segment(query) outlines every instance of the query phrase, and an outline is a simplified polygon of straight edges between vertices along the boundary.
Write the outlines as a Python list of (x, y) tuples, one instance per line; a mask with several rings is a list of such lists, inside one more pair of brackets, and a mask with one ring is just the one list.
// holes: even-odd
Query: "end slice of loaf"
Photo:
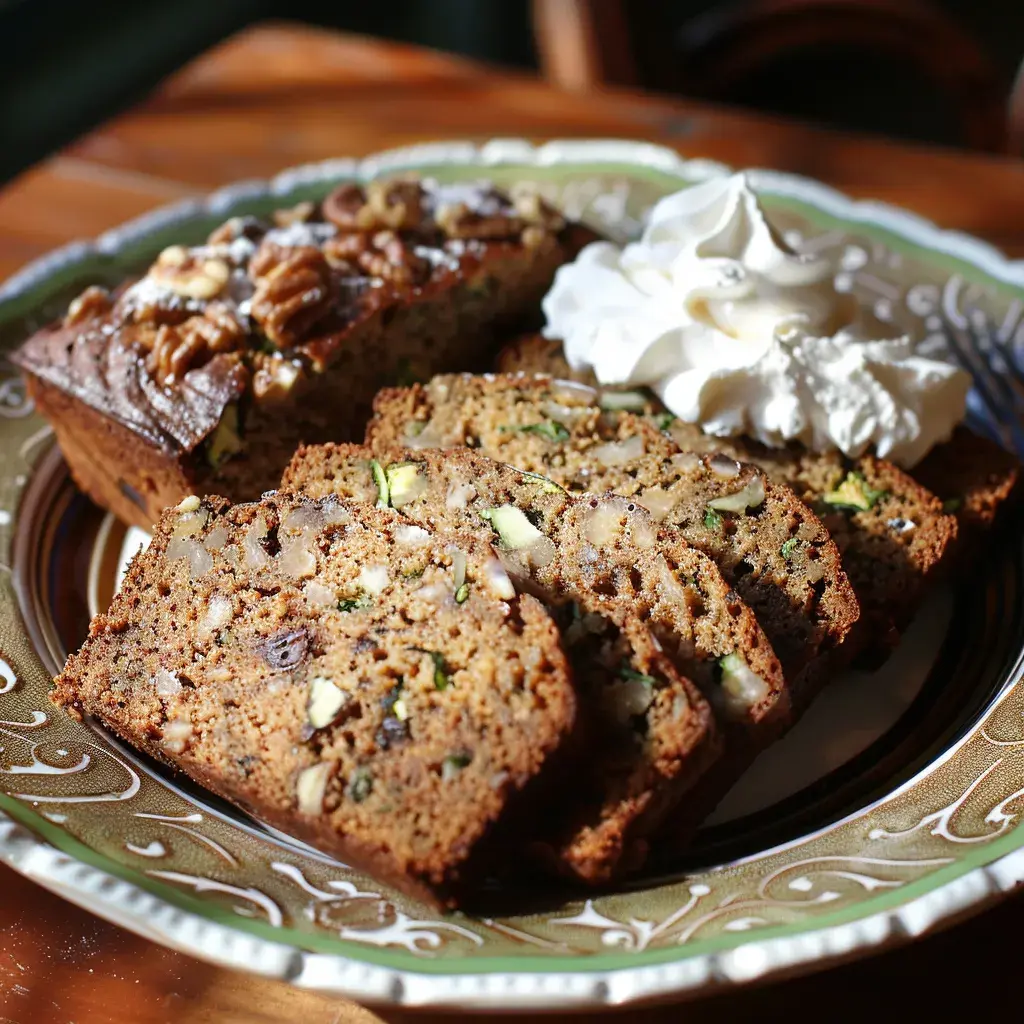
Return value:
[[(501, 374), (521, 373), (529, 375), (538, 374), (547, 375), (558, 379), (573, 380), (595, 387), (599, 386), (596, 377), (589, 369), (573, 370), (566, 359), (562, 342), (556, 339), (549, 339), (538, 333), (526, 333), (513, 338), (500, 349), (494, 363), (494, 369)], [(655, 397), (644, 391), (645, 399), (656, 401)]]
[(438, 446), (466, 445), (526, 470), (543, 474), (573, 492), (614, 491), (651, 510), (667, 537), (673, 532), (713, 559), (737, 594), (754, 610), (791, 683), (799, 690), (819, 655), (840, 645), (858, 617), (858, 607), (836, 547), (816, 515), (785, 486), (774, 483), (756, 468), (728, 460), (702, 458), (684, 453), (674, 441), (640, 416), (602, 407), (597, 390), (542, 375), (435, 376), (427, 385), (380, 392), (366, 438), (371, 445), (386, 445), (399, 439)]
[(440, 531), (475, 532), (494, 541), (512, 577), (542, 598), (560, 619), (594, 740), (587, 749), (587, 776), (600, 782), (591, 797), (578, 801), (569, 826), (556, 829), (559, 867), (585, 881), (602, 881), (640, 862), (645, 838), (698, 778), (717, 749), (708, 708), (688, 679), (694, 678), (727, 720), (758, 724), (763, 732), (781, 727), (787, 714), (779, 664), (756, 620), (707, 557), (676, 539), (659, 537), (657, 526), (643, 508), (618, 496), (573, 497), (551, 481), (504, 465), (469, 450), (377, 450), (348, 445), (325, 445), (299, 449), (281, 484), (314, 496), (336, 494), (368, 502), (391, 501), (414, 523)]
[(913, 476), (942, 500), (944, 508), (956, 516), (959, 528), (958, 546), (969, 554), (973, 544), (991, 528), (1002, 511), (1020, 500), (1021, 463), (1017, 457), (991, 441), (961, 426), (947, 443), (937, 446), (913, 469)]
[(557, 628), (538, 600), (515, 594), (490, 546), (471, 536), (437, 538), (396, 513), (338, 501), (279, 494), (232, 508), (224, 498), (190, 499), (165, 513), (147, 550), (136, 557), (109, 611), (93, 620), (87, 641), (56, 680), (55, 701), (77, 713), (91, 713), (138, 748), (185, 771), (198, 782), (272, 825), (379, 876), (417, 898), (453, 905), (484, 868), (492, 830), (541, 783), (575, 724), (576, 697)]

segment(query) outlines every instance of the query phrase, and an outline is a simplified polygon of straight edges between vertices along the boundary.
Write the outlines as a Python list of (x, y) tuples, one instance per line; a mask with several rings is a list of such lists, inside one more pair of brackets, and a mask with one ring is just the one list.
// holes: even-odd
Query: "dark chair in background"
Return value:
[[(901, 98), (886, 96), (878, 78), (880, 62), (887, 62), (890, 70), (919, 78), (916, 102), (912, 88), (901, 93), (910, 118), (922, 122), (922, 108), (940, 103), (947, 124), (945, 141), (991, 152), (1024, 152), (1024, 75), (1011, 95), (1010, 77), (955, 16), (925, 0), (749, 0), (717, 3), (698, 16), (671, 21), (673, 4), (631, 4), (623, 0), (533, 0), (534, 26), (542, 70), (548, 78), (567, 88), (581, 90), (615, 83), (715, 100), (742, 101), (745, 93), (770, 90), (768, 76), (784, 81), (788, 70), (803, 59), (808, 73), (790, 77), (789, 90), (797, 113), (813, 115), (816, 96), (823, 116), (843, 107), (842, 92), (865, 104), (900, 104)], [(874, 116), (893, 116), (888, 109)]]

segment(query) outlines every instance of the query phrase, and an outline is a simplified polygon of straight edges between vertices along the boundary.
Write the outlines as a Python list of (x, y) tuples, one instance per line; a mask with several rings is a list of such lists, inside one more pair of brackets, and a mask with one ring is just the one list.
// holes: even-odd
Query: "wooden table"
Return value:
[[(448, 55), (283, 26), (263, 26), (235, 38), (179, 73), (142, 106), (100, 128), (0, 192), (0, 279), (54, 246), (91, 235), (158, 205), (238, 179), (266, 176), (290, 164), (439, 138), (611, 136), (647, 139), (736, 165), (768, 166), (815, 176), (847, 192), (903, 204), (941, 223), (980, 235), (1016, 255), (1024, 256), (1024, 163), (829, 133), (748, 114), (621, 92), (586, 97), (559, 93), (535, 79), (496, 72)], [(155, 946), (87, 915), (0, 868), (0, 1022), (19, 1024), (165, 1024), (301, 1021), (305, 1024), (450, 1019), (444, 1014), (373, 1013), (347, 1003), (297, 993), (284, 985), (227, 972)], [(710, 1022), (771, 1019), (886, 1019), (900, 1015), (947, 1019), (962, 1007), (995, 1015), (1015, 1008), (1022, 899), (1016, 899), (962, 926), (901, 950), (822, 974), (723, 995), (680, 1008), (634, 1011), (630, 1020)]]

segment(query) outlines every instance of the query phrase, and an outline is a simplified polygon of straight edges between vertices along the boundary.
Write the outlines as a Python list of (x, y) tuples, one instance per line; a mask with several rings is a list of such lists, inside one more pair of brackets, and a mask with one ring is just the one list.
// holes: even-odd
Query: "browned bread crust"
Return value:
[(949, 442), (935, 448), (913, 469), (913, 476), (942, 500), (946, 509), (955, 513), (959, 526), (959, 540), (968, 544), (992, 527), (1001, 512), (1020, 500), (1021, 465), (1017, 457), (989, 440), (974, 433), (966, 427), (958, 427)]
[(561, 341), (549, 339), (538, 333), (526, 333), (513, 338), (501, 348), (495, 360), (493, 369), (502, 374), (522, 373), (529, 374), (544, 374), (560, 379), (574, 380), (592, 386), (597, 386), (596, 378), (590, 370), (574, 371), (567, 362)]
[[(486, 867), (492, 830), (535, 794), (574, 727), (576, 697), (555, 623), (533, 597), (512, 595), (494, 580), (502, 572), (490, 546), (470, 536), (411, 534), (408, 521), (396, 513), (339, 501), (278, 494), (255, 504), (231, 507), (223, 498), (195, 499), (165, 513), (148, 550), (136, 557), (109, 611), (93, 620), (87, 641), (56, 680), (55, 701), (78, 713), (92, 713), (132, 744), (188, 773), (206, 787), (271, 824), (388, 880), (415, 897), (452, 905)], [(456, 601), (456, 570), (468, 589), (464, 600)]]
[(359, 437), (376, 388), (395, 380), (428, 376), (437, 370), (486, 366), (496, 339), (535, 317), (556, 268), (593, 235), (529, 196), (508, 197), (487, 185), (394, 181), (342, 186), (319, 204), (305, 203), (268, 221), (237, 217), (216, 230), (205, 246), (167, 248), (141, 281), (111, 294), (93, 287), (75, 300), (63, 321), (40, 330), (12, 356), (27, 376), (30, 392), (54, 429), (75, 480), (96, 502), (146, 529), (165, 507), (185, 494), (218, 490), (234, 500), (252, 500), (274, 485), (298, 442)]

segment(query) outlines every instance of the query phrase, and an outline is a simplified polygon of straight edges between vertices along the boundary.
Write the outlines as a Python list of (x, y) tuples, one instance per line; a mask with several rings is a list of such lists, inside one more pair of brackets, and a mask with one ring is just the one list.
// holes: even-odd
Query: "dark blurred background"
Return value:
[[(738, 0), (630, 0), (583, 3), (531, 0), (294, 0), (288, 3), (265, 0), (0, 0), (0, 36), (5, 50), (0, 67), (0, 180), (5, 180), (101, 120), (142, 98), (158, 81), (193, 56), (246, 25), (268, 18), (286, 19), (424, 45), (530, 71), (541, 69), (564, 84), (587, 89), (597, 80), (703, 97), (828, 124), (945, 144), (1000, 150), (1007, 96), (1024, 53), (1024, 0)], [(601, 38), (586, 40), (592, 52), (581, 69), (566, 40), (580, 28), (565, 12), (587, 12)]]

